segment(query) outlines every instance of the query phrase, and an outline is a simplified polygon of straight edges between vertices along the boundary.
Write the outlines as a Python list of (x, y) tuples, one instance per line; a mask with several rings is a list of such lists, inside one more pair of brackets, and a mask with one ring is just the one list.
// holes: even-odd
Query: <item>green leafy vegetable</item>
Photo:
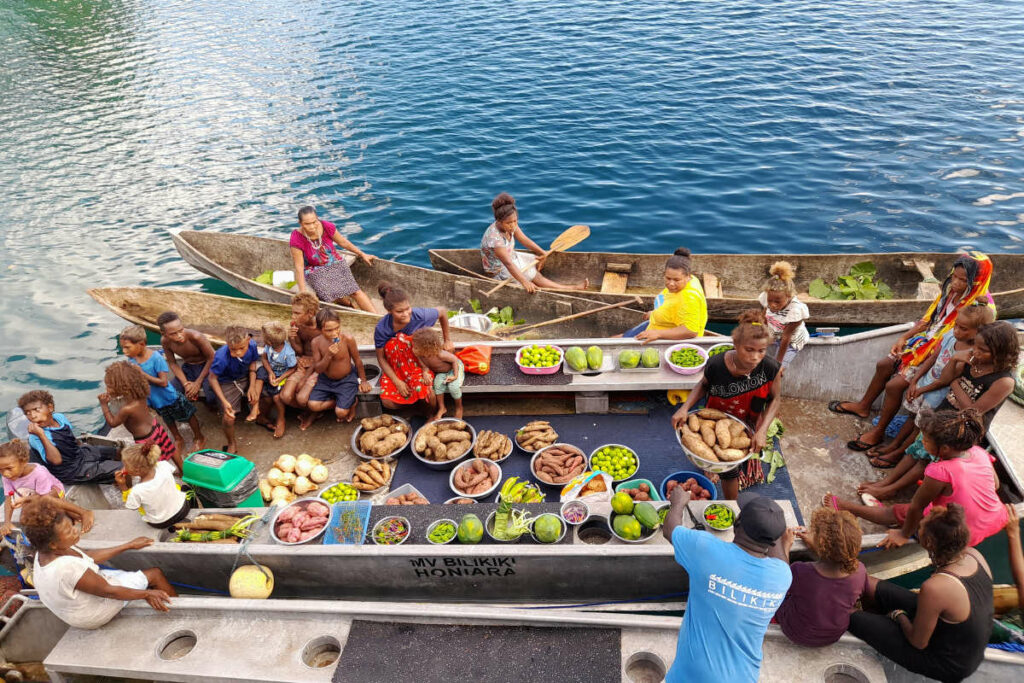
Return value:
[(884, 282), (874, 280), (878, 270), (870, 260), (852, 265), (848, 274), (837, 277), (836, 284), (826, 283), (822, 278), (818, 278), (809, 283), (808, 293), (814, 298), (826, 300), (874, 300), (891, 299), (893, 295), (892, 289)]

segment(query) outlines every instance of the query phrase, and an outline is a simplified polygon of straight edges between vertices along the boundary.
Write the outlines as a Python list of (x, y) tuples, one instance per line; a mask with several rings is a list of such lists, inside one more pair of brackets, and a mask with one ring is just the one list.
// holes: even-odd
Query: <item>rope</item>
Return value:
[(250, 533), (240, 542), (238, 552), (235, 557), (231, 571), (232, 575), (238, 566), (239, 559), (244, 555), (252, 565), (256, 565), (267, 581), (271, 579), (270, 575), (265, 571), (260, 563), (253, 558), (249, 551), (249, 545), (258, 532), (266, 528), (279, 510), (275, 505), (267, 508), (265, 513), (258, 521), (253, 523), (250, 527)]

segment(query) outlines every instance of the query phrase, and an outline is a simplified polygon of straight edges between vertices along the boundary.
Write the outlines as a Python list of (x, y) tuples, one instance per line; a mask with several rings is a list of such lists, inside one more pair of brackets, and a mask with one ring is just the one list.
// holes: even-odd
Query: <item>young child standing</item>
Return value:
[(428, 376), (427, 369), (434, 374), (433, 390), (437, 398), (437, 411), (430, 421), (438, 420), (446, 414), (446, 409), (443, 394), (450, 393), (455, 407), (454, 417), (462, 420), (463, 414), (462, 390), (465, 374), (463, 362), (452, 353), (444, 350), (440, 335), (431, 328), (422, 328), (414, 332), (412, 339), (413, 351), (424, 370), (424, 377)]
[(0, 474), (2, 478), (5, 498), (4, 509), (5, 514), (3, 523), (0, 527), (0, 536), (6, 536), (12, 529), (14, 510), (20, 506), (27, 497), (34, 495), (51, 495), (57, 497), (63, 497), (65, 489), (61, 482), (48, 471), (44, 465), (29, 463), (30, 450), (26, 442), (17, 439), (0, 445)]
[(209, 384), (220, 406), (222, 425), (227, 441), (221, 450), (232, 453), (237, 453), (237, 444), (235, 434), (235, 421), (237, 413), (241, 411), (243, 401), (247, 398), (250, 404), (257, 403), (259, 396), (254, 393), (254, 383), (259, 355), (256, 343), (243, 327), (233, 326), (225, 330), (225, 345), (217, 349), (210, 371)]
[[(182, 466), (182, 457), (168, 433), (155, 417), (150, 414), (147, 403), (150, 392), (149, 385), (139, 367), (130, 361), (117, 361), (108, 366), (105, 373), (106, 392), (97, 396), (105, 419), (110, 427), (125, 426), (132, 435), (136, 443), (154, 443), (161, 448), (163, 460), (172, 460), (181, 472)], [(116, 415), (110, 410), (109, 402), (114, 399), (121, 399), (125, 402)]]
[[(271, 322), (262, 325), (262, 339), (264, 343), (264, 350), (260, 357), (260, 365), (257, 370), (254, 390), (259, 396), (257, 404), (252, 407), (246, 421), (253, 421), (273, 431), (275, 438), (282, 438), (285, 432), (285, 405), (281, 397), (281, 389), (289, 377), (295, 373), (297, 364), (296, 354), (287, 340), (288, 332), (281, 322)], [(272, 427), (266, 416), (270, 414), (272, 406), (276, 409), (276, 423)]]
[[(115, 474), (115, 482), (125, 496), (125, 508), (139, 510), (147, 524), (155, 528), (165, 529), (184, 519), (190, 510), (190, 506), (184, 493), (180, 489), (173, 478), (173, 469), (167, 461), (161, 461), (160, 448), (153, 444), (136, 445), (125, 448), (122, 454), (124, 470)], [(131, 486), (131, 477), (136, 477), (140, 480)]]
[[(320, 414), (333, 408), (338, 422), (351, 421), (355, 414), (356, 392), (367, 393), (372, 389), (367, 380), (354, 337), (341, 331), (340, 320), (334, 310), (324, 309), (318, 313), (317, 319), (322, 334), (312, 342), (314, 358), (313, 371), (318, 373), (318, 379), (309, 396), (306, 414), (300, 419), (300, 429), (307, 429)], [(353, 365), (356, 371), (354, 376)]]
[[(162, 333), (161, 342), (167, 364), (174, 378), (175, 387), (190, 401), (197, 401), (201, 389), (205, 392), (205, 400), (210, 409), (216, 409), (217, 401), (209, 387), (208, 378), (215, 352), (206, 336), (194, 329), (185, 328), (177, 313), (167, 310), (156, 319)], [(182, 362), (178, 363), (178, 356)]]
[(314, 293), (306, 291), (295, 295), (292, 300), (291, 317), (288, 334), (288, 341), (297, 357), (296, 372), (288, 378), (281, 391), (281, 399), (285, 405), (297, 408), (305, 408), (305, 404), (297, 399), (300, 392), (305, 388), (304, 396), (308, 401), (308, 395), (316, 381), (315, 374), (312, 370), (313, 360), (312, 343), (320, 334), (316, 318), (320, 308), (320, 302)]
[(770, 276), (763, 286), (758, 298), (759, 303), (763, 307), (767, 323), (775, 339), (769, 346), (767, 353), (779, 362), (783, 371), (787, 368), (808, 340), (809, 334), (804, 321), (810, 317), (808, 307), (796, 297), (797, 291), (794, 283), (795, 269), (788, 261), (779, 261), (772, 264), (769, 270)]
[(50, 472), (65, 485), (77, 483), (103, 483), (112, 482), (116, 471), (122, 468), (116, 448), (80, 443), (75, 437), (71, 424), (63, 414), (54, 412), (55, 407), (53, 396), (45, 390), (33, 390), (22, 395), (17, 402), (28, 419), (28, 446), (37, 453)]
[(170, 381), (170, 369), (163, 355), (154, 352), (146, 346), (146, 330), (137, 324), (125, 328), (120, 335), (120, 345), (125, 355), (139, 367), (150, 386), (148, 403), (161, 417), (175, 442), (178, 453), (186, 453), (184, 439), (178, 429), (177, 423), (188, 423), (194, 435), (194, 450), (201, 450), (205, 445), (205, 438), (196, 414), (196, 409)]

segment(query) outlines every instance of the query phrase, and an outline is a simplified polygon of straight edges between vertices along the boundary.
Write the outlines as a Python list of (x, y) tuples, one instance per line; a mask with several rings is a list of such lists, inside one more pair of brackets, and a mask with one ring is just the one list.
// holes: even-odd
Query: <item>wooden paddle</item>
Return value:
[[(551, 243), (550, 247), (537, 261), (537, 269), (539, 273), (544, 261), (552, 252), (559, 252), (564, 251), (576, 245), (591, 235), (589, 226), (583, 225), (573, 225), (562, 233)], [(509, 277), (501, 282), (496, 286), (484, 293), (487, 298), (514, 279), (515, 278)]]
[(589, 316), (598, 313), (632, 304), (643, 304), (639, 296), (632, 299), (626, 299), (622, 301), (581, 312), (534, 324), (501, 328), (495, 331), (495, 335), (506, 336), (517, 334), (528, 330)]

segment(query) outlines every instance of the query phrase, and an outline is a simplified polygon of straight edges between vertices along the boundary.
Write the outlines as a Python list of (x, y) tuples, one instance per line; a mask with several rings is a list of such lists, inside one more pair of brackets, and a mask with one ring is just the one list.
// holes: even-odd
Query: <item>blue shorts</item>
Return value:
[(321, 402), (333, 399), (335, 403), (335, 407), (346, 410), (354, 404), (359, 384), (358, 378), (355, 373), (351, 372), (344, 377), (336, 380), (328, 378), (326, 374), (320, 374), (314, 387), (309, 396), (309, 401)]
[(168, 426), (177, 423), (186, 423), (196, 414), (196, 407), (189, 401), (185, 397), (182, 393), (178, 393), (175, 400), (171, 403), (165, 406), (155, 409)]
[(280, 393), (283, 383), (278, 385), (272, 385), (269, 380), (269, 375), (266, 369), (262, 365), (257, 369), (256, 378), (264, 382), (262, 388), (261, 395), (270, 398), (272, 398)]
[[(201, 375), (204, 364), (182, 363), (180, 366), (184, 375), (188, 381), (193, 382)], [(219, 407), (218, 401), (209, 383), (208, 374), (202, 385), (202, 393), (206, 404), (216, 411)], [(184, 395), (185, 391), (183, 385), (176, 377), (172, 383), (180, 394)]]
[(639, 334), (647, 329), (649, 325), (649, 320), (646, 320), (628, 330), (623, 333), (623, 337), (632, 338), (636, 337)]

